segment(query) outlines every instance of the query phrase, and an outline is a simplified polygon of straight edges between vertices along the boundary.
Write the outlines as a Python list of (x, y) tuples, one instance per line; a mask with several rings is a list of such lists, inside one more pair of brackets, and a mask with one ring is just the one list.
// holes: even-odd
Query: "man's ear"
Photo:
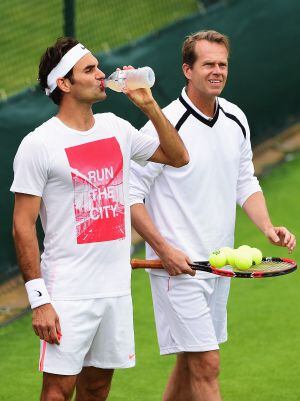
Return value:
[(185, 63), (182, 65), (182, 69), (185, 76), (188, 80), (191, 79), (192, 75), (192, 68), (189, 64)]
[(58, 78), (56, 82), (57, 82), (57, 86), (61, 91), (65, 93), (69, 93), (71, 88), (71, 83), (69, 79), (67, 78), (61, 77), (63, 78)]

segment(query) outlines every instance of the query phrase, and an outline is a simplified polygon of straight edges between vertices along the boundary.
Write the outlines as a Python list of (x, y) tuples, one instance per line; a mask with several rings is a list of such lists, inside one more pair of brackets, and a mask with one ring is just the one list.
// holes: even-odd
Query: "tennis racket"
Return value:
[[(295, 261), (287, 258), (269, 257), (264, 257), (261, 263), (243, 271), (236, 268), (228, 268), (228, 266), (221, 268), (217, 268), (213, 266), (207, 261), (194, 262), (189, 264), (192, 269), (211, 273), (220, 276), (242, 278), (258, 278), (273, 277), (287, 274), (297, 270), (297, 265)], [(144, 268), (163, 269), (162, 262), (159, 260), (147, 260), (131, 259), (131, 265), (133, 269)]]

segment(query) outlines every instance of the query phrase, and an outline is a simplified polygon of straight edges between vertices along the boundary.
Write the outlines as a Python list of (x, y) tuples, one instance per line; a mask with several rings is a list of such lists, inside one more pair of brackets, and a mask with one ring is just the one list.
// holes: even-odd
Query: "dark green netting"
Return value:
[[(252, 132), (252, 143), (257, 144), (299, 119), (298, 85), (298, 72), (300, 64), (299, 40), (300, 36), (299, 24), (300, 4), (297, 0), (255, 0), (230, 3), (230, 6), (216, 8), (204, 15), (195, 15), (179, 22), (148, 37), (111, 52), (99, 54), (101, 68), (108, 74), (118, 66), (131, 64), (137, 66), (151, 65), (156, 74), (156, 82), (153, 92), (160, 105), (164, 106), (178, 96), (184, 84), (184, 80), (181, 73), (181, 45), (184, 37), (190, 33), (202, 29), (213, 28), (230, 36), (232, 47), (232, 53), (230, 61), (230, 75), (228, 85), (223, 96), (237, 104), (246, 112)], [(14, 197), (8, 192), (12, 179), (12, 162), (19, 143), (26, 134), (55, 113), (56, 107), (49, 99), (37, 90), (29, 90), (0, 104), (0, 129), (2, 141), (1, 152), (1, 209), (2, 213), (1, 226), (1, 255), (0, 280), (15, 269), (15, 259), (11, 237), (11, 217)], [(123, 95), (110, 92), (107, 100), (103, 103), (95, 105), (95, 112), (111, 111), (129, 120), (138, 128), (145, 122), (145, 118)]]

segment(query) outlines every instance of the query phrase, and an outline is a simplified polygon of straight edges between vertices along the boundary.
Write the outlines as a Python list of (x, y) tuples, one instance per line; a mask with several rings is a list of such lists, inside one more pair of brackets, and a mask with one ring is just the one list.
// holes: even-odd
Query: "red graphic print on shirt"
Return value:
[(76, 146), (65, 149), (71, 169), (71, 173), (74, 189), (74, 208), (76, 221), (77, 241), (78, 244), (101, 242), (125, 238), (124, 209), (123, 180), (123, 158), (119, 144), (116, 139), (113, 137)]

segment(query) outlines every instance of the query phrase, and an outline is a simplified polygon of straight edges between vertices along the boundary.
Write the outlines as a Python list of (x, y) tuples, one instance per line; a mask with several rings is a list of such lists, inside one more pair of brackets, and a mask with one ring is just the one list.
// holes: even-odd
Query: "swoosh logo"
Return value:
[(86, 48), (84, 46), (80, 46), (82, 47), (80, 48), (84, 50)]
[(42, 295), (42, 293), (40, 292), (41, 291), (35, 290), (38, 294), (39, 297), (43, 296)]

